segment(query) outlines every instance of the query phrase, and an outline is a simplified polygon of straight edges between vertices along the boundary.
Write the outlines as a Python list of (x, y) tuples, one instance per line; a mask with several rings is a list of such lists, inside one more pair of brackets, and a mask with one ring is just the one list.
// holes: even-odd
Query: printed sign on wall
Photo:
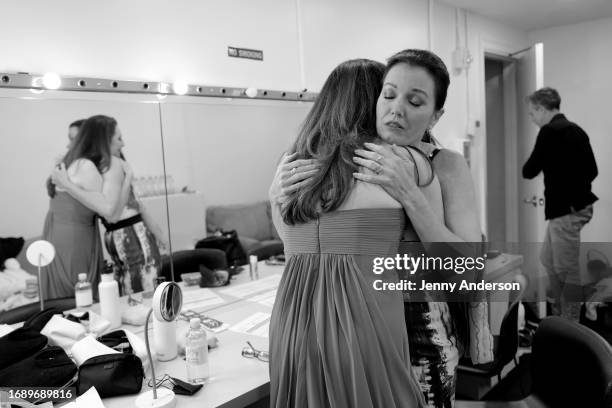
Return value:
[(263, 61), (263, 51), (261, 50), (248, 49), (244, 48), (240, 48), (228, 46), (228, 56), (231, 57), (259, 60)]

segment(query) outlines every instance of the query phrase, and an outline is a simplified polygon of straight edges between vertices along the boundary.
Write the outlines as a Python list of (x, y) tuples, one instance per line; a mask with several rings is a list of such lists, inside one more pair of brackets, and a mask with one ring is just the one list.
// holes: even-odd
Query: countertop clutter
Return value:
[[(250, 274), (245, 270), (232, 278), (230, 285), (214, 288), (203, 288), (181, 282), (182, 298), (182, 310), (172, 332), (176, 336), (178, 356), (167, 361), (160, 361), (155, 354), (154, 325), (149, 323), (149, 341), (152, 346), (152, 358), (159, 390), (164, 390), (164, 386), (176, 392), (176, 405), (180, 407), (244, 407), (269, 395), (268, 348), (268, 332), (271, 313), (284, 265), (262, 261), (257, 264), (258, 274)], [(100, 314), (100, 305), (65, 311), (64, 316), (76, 321), (71, 321), (58, 315), (51, 317), (38, 330), (46, 334), (58, 354), (65, 350), (75, 363), (76, 370), (83, 371), (82, 367), (102, 358), (101, 368), (121, 366), (132, 373), (131, 377), (123, 374), (121, 387), (113, 387), (113, 382), (97, 385), (94, 392), (86, 393), (90, 384), (83, 380), (77, 382), (74, 389), (91, 403), (99, 396), (106, 408), (134, 406), (137, 398), (152, 389), (150, 363), (147, 357), (143, 324), (153, 298), (136, 294), (119, 298), (119, 305), (122, 315), (122, 325), (116, 330), (111, 330)], [(207, 332), (209, 376), (201, 389), (190, 389), (185, 358), (185, 340), (189, 327), (189, 319), (199, 317)], [(520, 268), (522, 258), (504, 255), (488, 261), (485, 276), (487, 280), (504, 280), (503, 276)], [(143, 378), (140, 380), (138, 366), (122, 355), (136, 356), (142, 362)], [(495, 326), (496, 317), (494, 312), (490, 319)], [(130, 384), (131, 378), (136, 378), (137, 385)], [(41, 322), (25, 322), (31, 326)]]
[[(183, 296), (183, 307), (174, 332), (177, 340), (178, 356), (170, 361), (158, 361), (153, 349), (153, 360), (157, 382), (175, 389), (177, 407), (241, 407), (257, 401), (269, 393), (268, 363), (258, 356), (267, 355), (269, 319), (277, 288), (284, 267), (280, 265), (267, 265), (263, 261), (258, 264), (259, 279), (252, 280), (246, 271), (235, 276), (230, 285), (213, 289), (181, 285)], [(149, 309), (152, 299), (137, 294), (120, 298), (119, 302), (124, 318), (124, 322), (117, 331), (105, 329), (104, 319), (100, 317), (100, 304), (95, 304), (90, 307), (66, 311), (63, 317), (77, 317), (87, 313), (86, 319), (82, 320), (83, 324), (53, 314), (41, 329), (50, 336), (49, 343), (56, 352), (71, 357), (71, 363), (80, 373), (81, 367), (97, 359), (108, 359), (101, 367), (123, 364), (123, 367), (131, 367), (117, 350), (118, 346), (130, 348), (128, 354), (136, 356), (141, 360), (144, 367), (144, 380), (139, 392), (126, 395), (109, 396), (109, 384), (102, 384), (88, 394), (81, 387), (86, 385), (82, 380), (72, 386), (88, 400), (88, 405), (82, 405), (80, 400), (65, 406), (88, 406), (99, 395), (105, 408), (134, 406), (137, 396), (151, 390), (152, 384), (144, 337), (144, 326), (127, 324), (125, 318), (134, 315), (131, 311)], [(191, 396), (178, 394), (176, 387), (183, 381), (187, 387), (187, 367), (185, 359), (185, 340), (189, 327), (189, 318), (200, 317), (208, 335), (210, 376), (202, 388)], [(154, 348), (153, 325), (149, 323), (149, 341)], [(123, 379), (121, 388), (125, 391), (130, 389)], [(25, 322), (6, 329), (13, 329), (29, 323)], [(256, 352), (243, 354), (246, 347)], [(108, 336), (120, 336), (110, 340)], [(136, 373), (138, 368), (130, 368)]]

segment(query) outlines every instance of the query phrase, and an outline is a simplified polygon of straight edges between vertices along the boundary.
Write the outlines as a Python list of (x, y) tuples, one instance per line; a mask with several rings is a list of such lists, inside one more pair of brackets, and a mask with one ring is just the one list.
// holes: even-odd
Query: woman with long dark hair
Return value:
[(352, 60), (341, 64), (330, 74), (306, 119), (290, 152), (303, 160), (317, 160), (321, 169), (306, 187), (289, 196), (283, 206), (273, 205), (273, 214), (285, 247), (287, 262), (277, 293), (270, 324), (270, 361), (271, 407), (408, 407), (415, 408), (424, 406), (424, 400), (410, 366), (409, 347), (403, 316), (401, 292), (374, 290), (375, 280), (379, 285), (397, 282), (396, 270), (387, 270), (378, 275), (372, 272), (374, 259), (395, 255), (405, 220), (401, 206), (380, 187), (354, 180), (353, 175), (360, 167), (353, 162), (354, 150), (366, 142), (376, 140), (375, 100), (380, 92), (384, 65), (370, 60)]
[(50, 207), (44, 225), (43, 238), (51, 242), (56, 248), (56, 256), (43, 276), (43, 287), (46, 298), (53, 298), (74, 296), (74, 286), (78, 279), (78, 273), (86, 273), (95, 291), (103, 265), (102, 250), (96, 214), (112, 219), (116, 218), (127, 201), (132, 175), (130, 167), (116, 156), (123, 146), (122, 136), (115, 119), (107, 116), (97, 115), (88, 119), (82, 124), (76, 137), (62, 161), (53, 171), (51, 176), (54, 186), (50, 190)]

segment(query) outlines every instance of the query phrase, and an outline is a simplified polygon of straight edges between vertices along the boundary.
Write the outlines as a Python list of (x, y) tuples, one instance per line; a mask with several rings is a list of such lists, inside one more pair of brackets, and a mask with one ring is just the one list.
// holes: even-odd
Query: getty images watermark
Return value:
[[(521, 289), (519, 282), (488, 282), (484, 279), (476, 279), (477, 276), (482, 276), (486, 263), (486, 257), (445, 257), (420, 255), (415, 257), (406, 254), (402, 255), (398, 254), (394, 257), (374, 257), (372, 270), (375, 275), (381, 275), (386, 271), (397, 271), (401, 279), (375, 279), (372, 284), (374, 289), (380, 291), (442, 291), (450, 293), (476, 291), (517, 291)], [(469, 272), (465, 278), (460, 278), (467, 272)], [(414, 275), (419, 271), (418, 277)]]

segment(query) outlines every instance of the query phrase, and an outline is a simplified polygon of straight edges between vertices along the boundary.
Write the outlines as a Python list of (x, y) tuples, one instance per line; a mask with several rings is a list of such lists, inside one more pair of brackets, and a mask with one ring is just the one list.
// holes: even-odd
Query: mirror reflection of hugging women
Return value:
[[(97, 137), (99, 141), (106, 139), (112, 134), (110, 147), (111, 163), (118, 164), (119, 172), (105, 176), (106, 172), (100, 174), (103, 180), (101, 193), (80, 181), (84, 177), (96, 178), (93, 168), (88, 162), (83, 162), (73, 170), (61, 165), (52, 172), (53, 184), (67, 193), (69, 201), (87, 212), (93, 212), (100, 216), (106, 228), (105, 239), (106, 247), (113, 260), (119, 267), (119, 281), (122, 294), (153, 290), (160, 264), (160, 253), (158, 245), (164, 246), (163, 234), (155, 222), (150, 222), (145, 225), (145, 220), (148, 216), (138, 203), (131, 187), (133, 175), (131, 168), (125, 160), (121, 152), (124, 144), (115, 119), (99, 115), (88, 119), (81, 125), (81, 129), (68, 145), (70, 151), (75, 147)], [(95, 123), (104, 123), (106, 131), (95, 134), (90, 131), (91, 120)], [(62, 239), (79, 239), (79, 235), (70, 236), (68, 231), (58, 242), (63, 243)], [(98, 238), (97, 249), (90, 252), (93, 257), (98, 257), (101, 247)], [(99, 276), (90, 276), (92, 282), (97, 280)], [(73, 253), (66, 253), (69, 257), (75, 257)]]
[[(103, 179), (102, 195), (81, 182), (80, 178), (89, 170), (85, 165), (72, 170), (69, 166), (68, 171), (61, 165), (52, 172), (52, 182), (48, 180), (47, 187), (50, 196), (54, 196), (55, 184), (70, 196), (67, 200), (84, 211), (97, 213), (106, 229), (104, 236), (106, 249), (117, 267), (117, 277), (122, 295), (143, 291), (150, 292), (154, 289), (155, 279), (161, 274), (170, 279), (170, 258), (162, 256), (162, 252), (168, 248), (167, 239), (158, 223), (141, 203), (137, 199), (131, 186), (133, 174), (121, 150), (124, 145), (121, 135), (114, 119), (103, 116), (95, 116), (85, 121), (75, 121), (70, 126), (68, 151), (78, 144), (88, 143), (96, 137), (99, 141), (108, 139), (113, 131), (117, 136), (112, 136), (110, 148), (111, 163), (119, 163), (123, 171), (113, 177), (109, 176)], [(229, 278), (227, 271), (218, 270), (226, 267), (225, 257), (222, 251), (207, 249), (175, 251), (173, 260), (176, 277), (183, 272), (190, 272), (198, 269), (202, 272), (203, 283), (207, 286), (218, 286), (226, 283)], [(62, 246), (69, 240), (77, 240), (81, 237), (67, 231), (54, 239)], [(91, 124), (84, 126), (97, 117), (97, 123), (105, 123), (107, 133), (101, 132), (95, 134), (91, 132)], [(90, 262), (99, 257), (100, 248), (98, 239), (98, 244), (92, 246)], [(61, 254), (70, 259), (79, 256), (64, 248)], [(100, 271), (90, 274), (91, 282), (97, 281)], [(119, 189), (119, 194), (114, 196), (110, 193)], [(99, 153), (94, 152), (88, 156), (95, 157)], [(65, 272), (64, 275), (71, 276), (75, 274)], [(102, 151), (103, 144), (97, 150)], [(78, 229), (71, 230), (78, 233)]]
[[(330, 182), (334, 161), (356, 165), (351, 171), (357, 181), (352, 185), (345, 179), (352, 191), (380, 188), (407, 216), (399, 252), (403, 251), (407, 242), (480, 242), (480, 228), (471, 176), (464, 159), (459, 154), (422, 142), (432, 140), (430, 131), (442, 114), (450, 78), (445, 65), (434, 53), (422, 50), (405, 50), (391, 57), (386, 68), (381, 92), (376, 101), (367, 106), (375, 110), (375, 130), (380, 139), (368, 144), (366, 138), (355, 144), (343, 143), (341, 153), (331, 158), (320, 146), (323, 135), (304, 144), (303, 130), (294, 148), (281, 162), (270, 192), (271, 200), (289, 222), (288, 214), (300, 215), (298, 203), (304, 202), (313, 191), (319, 193), (321, 204), (311, 209), (307, 216), (319, 217), (322, 228), (327, 205), (344, 184)], [(411, 364), (428, 404), (434, 407), (449, 407), (453, 405), (456, 382), (455, 375), (460, 354), (467, 348), (474, 362), (483, 363), (492, 360), (492, 337), (490, 333), (486, 303), (469, 304), (438, 302), (432, 300), (427, 302), (405, 302), (399, 317), (385, 309), (385, 318), (408, 332)], [(319, 299), (330, 302), (325, 298), (348, 285), (334, 285), (332, 290), (324, 287), (326, 271), (319, 270), (315, 289), (326, 290), (326, 296), (312, 297), (312, 309), (316, 310)], [(374, 235), (361, 227), (349, 241), (361, 251), (375, 244), (367, 241)], [(323, 333), (317, 330), (325, 328), (316, 314), (311, 313), (307, 328), (313, 333), (328, 337), (334, 335), (330, 329)], [(353, 294), (335, 302), (335, 313), (339, 310), (337, 305), (350, 305), (369, 291), (364, 288), (358, 297)], [(369, 378), (378, 378), (383, 362), (364, 370)], [(386, 406), (362, 396), (357, 403), (348, 406)], [(335, 350), (341, 354), (359, 352), (360, 342), (351, 342), (345, 346), (351, 350)], [(340, 392), (353, 396), (354, 390), (346, 380), (342, 380)], [(343, 367), (334, 373), (343, 379), (354, 367)], [(378, 198), (371, 193), (365, 203), (378, 208)], [(351, 193), (340, 207), (350, 204), (356, 193)], [(354, 313), (355, 308), (350, 308), (348, 315), (357, 320), (363, 318)], [(332, 374), (324, 369), (320, 374), (326, 381)], [(278, 298), (274, 309), (282, 310), (282, 298)], [(303, 309), (292, 307), (290, 312), (294, 315)], [(300, 287), (295, 284), (292, 288), (294, 297)], [(418, 406), (404, 400), (402, 406)], [(343, 406), (329, 401), (324, 406)], [(302, 283), (314, 278), (299, 277)], [(366, 98), (361, 98), (360, 106), (366, 105)], [(385, 223), (378, 221), (378, 228), (384, 228)], [(323, 263), (333, 269), (334, 263)], [(365, 270), (371, 275), (371, 264)], [(372, 311), (369, 305), (363, 313)], [(323, 338), (320, 344), (331, 341)], [(308, 360), (301, 364), (312, 365)]]
[(114, 118), (98, 115), (87, 119), (82, 125), (76, 138), (69, 144), (69, 148), (61, 163), (54, 169), (51, 176), (54, 186), (49, 187), (50, 199), (50, 207), (44, 223), (43, 238), (51, 242), (56, 248), (56, 257), (42, 276), (42, 287), (47, 298), (74, 297), (74, 285), (78, 279), (78, 274), (86, 272), (95, 292), (103, 266), (102, 250), (96, 217), (96, 213), (111, 219), (126, 204), (131, 180), (131, 170), (127, 164), (117, 157), (123, 145), (121, 133)]

